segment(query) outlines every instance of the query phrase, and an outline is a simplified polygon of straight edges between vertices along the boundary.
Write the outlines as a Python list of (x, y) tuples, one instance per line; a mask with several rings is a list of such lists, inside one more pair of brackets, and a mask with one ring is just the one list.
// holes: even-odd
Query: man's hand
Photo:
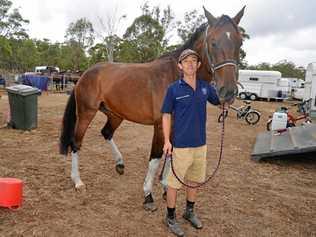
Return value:
[(168, 156), (172, 154), (172, 143), (171, 145), (170, 141), (166, 141), (164, 144), (163, 151), (164, 155), (167, 155)]

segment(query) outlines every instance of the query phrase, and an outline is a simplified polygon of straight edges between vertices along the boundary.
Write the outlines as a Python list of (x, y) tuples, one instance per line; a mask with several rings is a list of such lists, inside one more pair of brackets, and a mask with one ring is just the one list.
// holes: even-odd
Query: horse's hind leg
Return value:
[(112, 154), (114, 159), (116, 163), (116, 170), (121, 176), (124, 172), (124, 162), (121, 154), (113, 139), (113, 135), (115, 131), (120, 125), (123, 120), (119, 117), (109, 112), (102, 111), (107, 115), (108, 119), (107, 122), (101, 131), (102, 134), (105, 139), (111, 146)]
[(152, 142), (152, 147), (151, 152), (148, 169), (147, 175), (146, 175), (143, 188), (144, 190), (145, 199), (144, 204), (144, 209), (150, 211), (154, 211), (158, 209), (154, 203), (154, 202), (152, 194), (153, 182), (157, 172), (163, 151), (163, 140), (162, 127), (161, 123), (158, 123), (154, 125), (154, 134)]
[(97, 110), (90, 109), (88, 110), (82, 111), (78, 111), (78, 115), (77, 117), (78, 119), (76, 123), (74, 136), (75, 138), (75, 147), (72, 147), (72, 151), (71, 153), (72, 159), (72, 163), (71, 178), (73, 181), (77, 189), (83, 186), (84, 186), (84, 184), (81, 180), (79, 170), (79, 160), (78, 149), (80, 149), (83, 138), (86, 131), (88, 127), (95, 115), (97, 111)]

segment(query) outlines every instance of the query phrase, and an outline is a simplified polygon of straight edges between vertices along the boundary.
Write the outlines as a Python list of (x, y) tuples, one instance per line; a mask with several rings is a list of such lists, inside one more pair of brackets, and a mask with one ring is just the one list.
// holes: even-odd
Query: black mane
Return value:
[[(175, 50), (171, 52), (169, 52), (159, 57), (159, 59), (164, 58), (169, 58), (171, 59), (178, 58), (182, 51), (189, 48), (189, 49), (193, 49), (194, 44), (200, 36), (206, 29), (208, 25), (207, 21), (206, 23), (204, 23), (200, 26), (197, 29), (190, 38), (190, 39), (186, 41), (183, 45), (179, 47)], [(229, 23), (233, 25), (237, 32), (238, 31), (239, 31), (238, 27), (234, 21), (228, 16), (226, 15), (222, 15), (221, 17), (217, 19), (217, 21), (214, 26), (215, 27), (219, 27), (224, 25), (227, 23)]]
[(186, 41), (183, 45), (179, 47), (175, 50), (171, 52), (169, 52), (165, 54), (158, 58), (178, 58), (182, 51), (189, 48), (189, 49), (193, 49), (194, 44), (199, 37), (200, 37), (201, 33), (203, 33), (207, 27), (208, 23), (203, 23), (202, 25), (197, 28), (197, 29), (192, 35), (189, 40)]

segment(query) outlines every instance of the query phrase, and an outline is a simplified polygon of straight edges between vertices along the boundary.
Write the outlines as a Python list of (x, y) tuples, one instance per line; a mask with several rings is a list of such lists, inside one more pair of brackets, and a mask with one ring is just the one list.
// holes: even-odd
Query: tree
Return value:
[[(129, 48), (132, 45), (137, 54), (136, 57), (136, 62), (144, 62), (152, 60), (160, 55), (163, 51), (163, 45), (162, 41), (164, 36), (164, 32), (163, 28), (159, 23), (159, 22), (148, 15), (143, 15), (136, 18), (130, 27), (126, 31), (126, 32), (123, 36), (125, 40), (129, 41)], [(125, 45), (127, 44), (125, 41)]]
[(87, 65), (87, 59), (85, 54), (85, 50), (93, 44), (94, 38), (94, 30), (91, 22), (90, 22), (85, 18), (81, 18), (75, 22), (70, 24), (66, 31), (66, 33), (65, 37), (68, 45), (73, 51), (69, 52), (72, 58), (72, 60), (74, 67), (73, 69), (78, 70), (82, 70), (85, 66), (83, 65)]
[(90, 57), (89, 60), (89, 64), (94, 64), (102, 61), (106, 61), (106, 54), (104, 53), (108, 52), (106, 50), (106, 46), (103, 44), (99, 43), (89, 49), (89, 53)]
[(94, 30), (91, 22), (89, 21), (85, 18), (82, 18), (76, 21), (77, 22), (70, 23), (69, 27), (67, 28), (65, 37), (68, 41), (72, 41), (76, 42), (81, 49), (85, 49), (93, 44), (94, 40)]
[(292, 62), (285, 60), (281, 60), (283, 61), (280, 61), (274, 65), (273, 64), (272, 70), (280, 71), (282, 73), (282, 77), (287, 77), (302, 78), (300, 79), (304, 78), (305, 71), (298, 67)]
[(27, 35), (25, 28), (24, 30), (24, 25), (29, 23), (29, 21), (23, 18), (19, 12), (15, 7), (12, 11), (10, 10), (12, 6), (12, 2), (8, 0), (0, 0), (0, 36), (2, 36), (6, 38), (14, 38), (19, 39), (28, 38), (28, 33)]
[(19, 46), (16, 53), (16, 58), (19, 63), (18, 69), (24, 71), (33, 71), (34, 67), (38, 64), (39, 60), (39, 57), (38, 52), (36, 48), (36, 46), (33, 40), (29, 39), (24, 39), (26, 40), (21, 40), (18, 44)]
[(177, 21), (177, 32), (182, 41), (182, 43), (186, 42), (196, 30), (204, 21), (205, 23), (205, 16), (200, 14), (198, 14), (197, 10), (193, 10), (189, 12), (187, 12), (185, 13), (184, 18), (184, 23), (180, 21)]
[(270, 64), (266, 62), (261, 62), (263, 63), (260, 63), (256, 65), (251, 65), (247, 67), (247, 69), (254, 70), (272, 70), (272, 68), (271, 64)]
[[(245, 69), (247, 67), (246, 54), (245, 50), (241, 47), (240, 50), (240, 59), (238, 63), (240, 68), (243, 69)], [(238, 26), (241, 33), (242, 38), (242, 42), (243, 42), (247, 39), (250, 39), (250, 36), (248, 35), (243, 27)]]
[(52, 44), (48, 39), (45, 39), (41, 40), (36, 40), (36, 45), (39, 56), (39, 63), (43, 65), (58, 66), (60, 57), (60, 43), (56, 43)]
[(157, 21), (161, 26), (164, 32), (163, 40), (162, 44), (164, 48), (167, 47), (168, 44), (171, 36), (170, 35), (175, 28), (176, 27), (176, 23), (174, 21), (175, 17), (173, 12), (171, 9), (170, 5), (169, 5), (164, 9), (161, 10), (159, 6), (155, 6), (150, 9), (148, 2), (146, 2), (141, 6), (142, 14), (142, 15), (146, 15)]
[(152, 60), (156, 58), (165, 53), (167, 48), (170, 37), (167, 35), (173, 30), (175, 26), (173, 22), (174, 18), (174, 15), (170, 7), (170, 6), (162, 10), (157, 6), (151, 8), (146, 1), (141, 7), (142, 15), (136, 18), (130, 27), (126, 31), (121, 42), (119, 49), (119, 56), (123, 61), (128, 62), (144, 62)]
[(117, 35), (118, 26), (122, 19), (126, 18), (126, 14), (119, 17), (117, 15), (117, 7), (115, 10), (105, 16), (105, 21), (102, 17), (98, 17), (100, 28), (101, 26), (101, 32), (97, 34), (101, 37), (103, 43), (106, 46), (98, 49), (103, 49), (106, 51), (107, 58), (109, 62), (113, 62), (114, 60), (114, 52), (116, 45), (118, 36)]
[(290, 77), (303, 79), (305, 74), (305, 69), (298, 67), (292, 62), (286, 60), (282, 60), (277, 63), (272, 65), (268, 63), (264, 62), (256, 65), (249, 66), (248, 69), (257, 70), (273, 70), (281, 72), (283, 78), (284, 77)]
[(8, 61), (12, 54), (12, 48), (10, 44), (9, 40), (2, 36), (0, 36), (0, 68), (8, 68)]

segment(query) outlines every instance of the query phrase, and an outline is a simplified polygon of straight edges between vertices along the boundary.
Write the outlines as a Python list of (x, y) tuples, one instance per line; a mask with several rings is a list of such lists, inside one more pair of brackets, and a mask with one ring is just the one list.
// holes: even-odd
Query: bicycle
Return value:
[[(237, 119), (243, 119), (250, 125), (254, 125), (258, 123), (260, 119), (261, 115), (262, 114), (258, 111), (254, 109), (252, 109), (250, 101), (243, 101), (244, 105), (237, 107), (231, 105), (228, 107), (237, 113)], [(228, 115), (228, 110), (226, 110), (220, 114), (218, 118), (218, 121), (219, 123), (223, 121)]]
[[(303, 124), (301, 125), (313, 123), (312, 122), (312, 121), (310, 117), (309, 118), (309, 113), (306, 112), (306, 107), (311, 99), (309, 99), (300, 103), (296, 103), (291, 106), (298, 106), (298, 112), (301, 112), (302, 114), (303, 115), (295, 116), (289, 112), (289, 108), (287, 107), (280, 107), (276, 112), (286, 113), (287, 115), (287, 119), (286, 128), (291, 127), (295, 127), (297, 121), (304, 120)], [(266, 127), (267, 131), (270, 131), (271, 130), (272, 120), (272, 116), (269, 116), (269, 120), (267, 122)]]

